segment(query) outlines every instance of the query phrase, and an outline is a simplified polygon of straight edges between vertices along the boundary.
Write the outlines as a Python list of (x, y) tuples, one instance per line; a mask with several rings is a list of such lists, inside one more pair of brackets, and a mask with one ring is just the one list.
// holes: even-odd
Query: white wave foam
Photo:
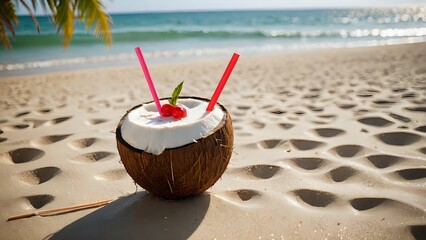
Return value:
[(380, 37), (384, 38), (389, 37), (417, 37), (426, 36), (426, 28), (389, 28), (383, 29), (375, 28), (373, 29), (357, 29), (349, 30), (345, 29), (337, 30), (329, 30), (331, 31), (323, 30), (300, 31), (298, 30), (281, 30), (277, 29), (267, 30), (262, 30), (260, 31), (264, 36), (269, 37), (307, 37), (312, 37), (310, 38), (319, 37), (330, 37), (337, 36), (345, 38), (351, 37), (355, 38), (368, 37)]

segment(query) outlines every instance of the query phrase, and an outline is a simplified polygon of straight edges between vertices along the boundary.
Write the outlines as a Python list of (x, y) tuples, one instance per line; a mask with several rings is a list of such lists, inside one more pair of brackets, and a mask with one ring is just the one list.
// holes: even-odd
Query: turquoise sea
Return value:
[(30, 17), (26, 16), (20, 17), (12, 50), (0, 49), (0, 76), (15, 75), (71, 69), (89, 68), (97, 66), (120, 66), (132, 64), (138, 64), (133, 49), (137, 46), (141, 46), (150, 64), (174, 61), (189, 61), (197, 59), (230, 57), (234, 51), (246, 55), (296, 51), (320, 48), (337, 48), (384, 45), (426, 41), (426, 7), (419, 6), (407, 8), (368, 9), (285, 10), (259, 11), (178, 12), (174, 13), (148, 13), (112, 14), (113, 45), (108, 49), (99, 38), (95, 38), (90, 31), (86, 31), (83, 25), (76, 20), (75, 31), (71, 44), (66, 50), (62, 46), (62, 40), (48, 17), (38, 17), (41, 32), (37, 33)]

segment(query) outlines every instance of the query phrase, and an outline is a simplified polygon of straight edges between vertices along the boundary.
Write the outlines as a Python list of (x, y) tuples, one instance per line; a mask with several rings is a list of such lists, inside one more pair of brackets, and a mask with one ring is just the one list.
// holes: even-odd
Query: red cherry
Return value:
[(185, 108), (180, 106), (174, 106), (174, 108), (172, 110), (172, 116), (177, 119), (179, 119), (183, 118), (187, 116), (187, 113)]
[(182, 108), (182, 110), (183, 110), (181, 114), (181, 118), (183, 118), (187, 117), (187, 112), (185, 108)]
[(160, 116), (167, 117), (172, 116), (172, 111), (174, 107), (173, 105), (169, 104), (165, 104), (163, 105), (162, 105), (160, 114), (162, 115)]

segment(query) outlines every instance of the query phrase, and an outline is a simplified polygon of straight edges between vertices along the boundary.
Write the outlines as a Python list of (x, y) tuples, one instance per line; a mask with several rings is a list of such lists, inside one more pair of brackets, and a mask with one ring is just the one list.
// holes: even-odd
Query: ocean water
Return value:
[(30, 17), (26, 16), (19, 17), (19, 25), (16, 29), (16, 38), (13, 42), (13, 50), (0, 49), (0, 76), (15, 75), (71, 69), (88, 68), (99, 66), (120, 66), (138, 63), (134, 51), (135, 46), (141, 46), (149, 64), (176, 61), (188, 61), (204, 58), (215, 58), (230, 57), (234, 51), (244, 55), (251, 55), (305, 50), (319, 48), (340, 48), (362, 46), (373, 46), (426, 41), (426, 5), (406, 8), (366, 9), (302, 10), (248, 11), (195, 12), (112, 14), (113, 23), (112, 27), (113, 45), (109, 48), (98, 38), (94, 37), (90, 31), (86, 31), (84, 26), (76, 20), (74, 36), (68, 49), (62, 48), (62, 40), (48, 17), (38, 17), (41, 32), (37, 33)]

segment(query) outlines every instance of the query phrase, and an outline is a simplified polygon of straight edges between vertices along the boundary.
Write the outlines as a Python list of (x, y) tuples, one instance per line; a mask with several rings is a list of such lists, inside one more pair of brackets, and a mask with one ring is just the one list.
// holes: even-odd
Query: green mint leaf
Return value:
[(182, 81), (174, 90), (172, 94), (172, 96), (170, 100), (169, 98), (169, 103), (174, 106), (176, 106), (177, 102), (177, 100), (183, 87), (183, 85), (184, 81)]

